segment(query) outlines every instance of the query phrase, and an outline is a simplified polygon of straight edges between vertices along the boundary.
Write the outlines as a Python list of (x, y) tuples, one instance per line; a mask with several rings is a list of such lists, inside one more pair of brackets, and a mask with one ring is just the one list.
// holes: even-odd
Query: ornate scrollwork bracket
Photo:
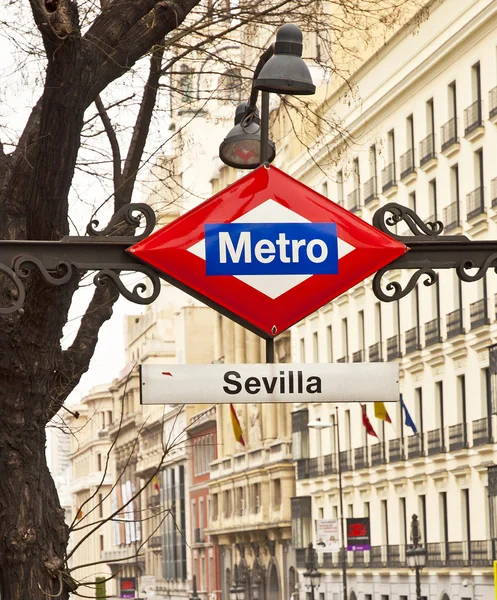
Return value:
[[(73, 276), (76, 271), (96, 271), (93, 281), (97, 285), (106, 285), (111, 282), (125, 298), (137, 304), (151, 304), (160, 294), (160, 280), (156, 270), (137, 261), (126, 249), (133, 244), (145, 238), (153, 231), (156, 221), (154, 211), (146, 204), (130, 204), (120, 209), (111, 219), (106, 227), (99, 232), (96, 228), (100, 223), (94, 219), (87, 227), (88, 236), (68, 236), (60, 241), (22, 241), (0, 240), (0, 271), (10, 282), (12, 303), (6, 307), (0, 307), (0, 314), (22, 313), (26, 294), (24, 281), (35, 271), (39, 273), (47, 283), (57, 286), (65, 285)], [(147, 280), (134, 284), (131, 290), (127, 288), (122, 278), (127, 272), (143, 274)], [(136, 235), (118, 235), (120, 231), (131, 232), (142, 224), (143, 217), (144, 221), (143, 231)]]
[[(497, 240), (486, 241), (472, 240), (463, 235), (442, 235), (445, 226), (439, 220), (424, 222), (413, 210), (395, 203), (389, 203), (377, 210), (373, 217), (373, 225), (379, 229), (407, 246), (409, 251), (377, 272), (373, 279), (373, 291), (378, 299), (385, 302), (396, 301), (406, 296), (422, 278), (423, 285), (430, 286), (438, 282), (438, 274), (435, 269), (455, 269), (458, 276), (462, 281), (469, 282), (480, 280), (491, 267), (497, 272)], [(387, 274), (397, 270), (412, 270), (406, 283), (389, 280)], [(412, 235), (398, 235), (394, 229), (403, 224), (407, 226)]]

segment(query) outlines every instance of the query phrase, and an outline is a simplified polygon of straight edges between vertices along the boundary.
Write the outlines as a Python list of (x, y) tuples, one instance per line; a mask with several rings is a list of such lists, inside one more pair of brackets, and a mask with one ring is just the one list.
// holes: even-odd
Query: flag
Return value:
[(158, 492), (160, 492), (159, 479), (158, 481), (157, 473), (153, 478), (153, 488)]
[(381, 420), (386, 421), (390, 423), (392, 423), (391, 419), (383, 402), (374, 402), (374, 411), (375, 417)]
[(245, 446), (245, 443), (241, 426), (233, 404), (230, 402), (230, 411), (233, 430), (236, 441)]
[(361, 404), (362, 414), (362, 421), (367, 433), (368, 434), (375, 437), (379, 439), (367, 415), (366, 409), (365, 405)]
[(402, 395), (400, 395), (400, 400), (403, 411), (404, 409), (405, 417), (405, 425), (411, 428), (414, 434), (418, 434), (417, 429), (414, 422), (411, 417), (405, 404), (403, 401)]
[(84, 515), (82, 509), (78, 507), (76, 517), (77, 520), (81, 520), (82, 519)]

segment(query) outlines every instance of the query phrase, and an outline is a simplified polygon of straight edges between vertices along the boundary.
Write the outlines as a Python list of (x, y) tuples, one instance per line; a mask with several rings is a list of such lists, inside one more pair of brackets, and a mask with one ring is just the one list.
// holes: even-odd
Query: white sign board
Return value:
[(251, 364), (229, 365), (214, 364), (204, 365), (140, 365), (141, 404), (248, 403), (274, 402), (279, 403), (308, 402), (396, 402), (399, 398), (399, 368), (397, 363), (325, 363), (319, 364)]
[(339, 552), (339, 519), (321, 519), (316, 521), (316, 550), (319, 552)]

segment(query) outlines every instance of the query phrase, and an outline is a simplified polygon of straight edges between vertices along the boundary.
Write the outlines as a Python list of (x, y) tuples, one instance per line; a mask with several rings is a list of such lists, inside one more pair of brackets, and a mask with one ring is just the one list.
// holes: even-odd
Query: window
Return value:
[(406, 502), (406, 498), (399, 498), (399, 519), (400, 529), (399, 534), (400, 532), (400, 543), (403, 545), (407, 544), (409, 540), (407, 532), (407, 515)]
[(370, 518), (370, 502), (364, 502), (364, 517)]
[(178, 85), (178, 89), (180, 93), (182, 100), (186, 102), (192, 101), (194, 99), (193, 92), (193, 72), (191, 68), (186, 65), (181, 65), (180, 69), (180, 73)]
[(407, 117), (406, 122), (406, 146), (407, 150), (414, 150), (414, 122), (412, 114)]
[(301, 338), (299, 343), (300, 353), (300, 360), (303, 364), (305, 361), (305, 339), (303, 338)]
[(381, 308), (381, 304), (382, 303), (378, 302), (375, 305), (375, 318), (374, 322), (375, 330), (375, 340), (382, 342), (382, 329)]
[(313, 332), (312, 336), (313, 352), (313, 362), (315, 363), (319, 362), (319, 347), (318, 332), (316, 331), (317, 332)]
[(470, 518), (470, 502), (469, 489), (462, 489), (461, 492), (462, 528), (463, 541), (469, 542), (471, 541)]
[(428, 192), (429, 214), (429, 221), (435, 222), (437, 219), (437, 190), (436, 179), (432, 179), (428, 185)]
[(298, 460), (304, 458), (309, 458), (309, 428), (308, 430), (309, 416), (308, 409), (304, 409), (292, 413), (292, 443), (293, 459)]
[(281, 480), (279, 479), (274, 479), (272, 483), (273, 487), (273, 492), (272, 497), (273, 507), (276, 511), (280, 508), (281, 504)]
[(354, 190), (359, 190), (360, 184), (360, 175), (359, 164), (359, 160), (356, 156), (353, 161), (353, 178)]
[(376, 177), (377, 175), (377, 155), (376, 146), (372, 145), (369, 150), (369, 154), (370, 176), (372, 177)]
[(456, 81), (454, 81), (449, 84), (448, 89), (448, 102), (449, 118), (455, 120), (457, 117), (457, 94)]
[(426, 545), (428, 543), (427, 532), (427, 522), (426, 499), (426, 495), (420, 495), (419, 498), (418, 505), (420, 529), (422, 534), (421, 542)]
[(419, 387), (415, 389), (415, 421), (419, 433), (423, 433), (424, 429), (423, 428), (423, 407), (422, 388)]
[(212, 519), (213, 521), (217, 520), (218, 516), (218, 495), (219, 494), (215, 493), (211, 495), (211, 509)]
[(352, 438), (351, 431), (351, 418), (350, 409), (348, 409), (344, 411), (345, 421), (345, 446), (347, 450), (351, 449)]
[(323, 196), (328, 197), (328, 183), (326, 180), (322, 185), (322, 190), (321, 192)]
[(448, 521), (447, 498), (447, 492), (440, 492), (439, 494), (440, 514), (440, 540), (443, 542), (448, 542)]
[(481, 102), (481, 75), (480, 62), (476, 62), (471, 69), (471, 85), (472, 97), (474, 102)]
[(99, 453), (97, 453), (97, 471), (102, 471), (102, 455)]
[(387, 500), (381, 500), (381, 506), (382, 510), (381, 513), (382, 531), (382, 535), (383, 543), (388, 546), (389, 544), (389, 540), (388, 517), (388, 507)]
[(344, 201), (343, 178), (343, 171), (341, 170), (337, 172), (337, 203), (343, 207)]
[(444, 442), (443, 438), (444, 434), (444, 409), (443, 386), (443, 381), (439, 381), (435, 383), (435, 423), (437, 428), (441, 429), (442, 437), (442, 447)]
[(327, 345), (328, 357), (327, 355), (328, 361), (329, 363), (333, 362), (333, 341), (332, 326), (328, 324), (326, 331)]
[(304, 496), (302, 497), (295, 497), (291, 499), (292, 527), (292, 545), (296, 548), (306, 548), (308, 544), (312, 541), (312, 500), (311, 496)]
[(466, 396), (465, 375), (461, 375), (457, 377), (457, 415), (459, 423), (466, 423), (467, 416), (466, 407)]
[(98, 516), (99, 518), (103, 518), (103, 494), (99, 493), (98, 496)]
[(342, 321), (342, 356), (345, 358), (344, 362), (348, 362), (349, 351), (348, 336), (348, 323), (347, 318), (343, 318)]
[[(358, 343), (360, 351), (364, 351), (365, 347), (365, 326), (364, 311), (362, 310), (358, 312)], [(365, 357), (363, 355), (362, 360), (365, 360)]]
[(395, 179), (395, 133), (392, 129), (387, 135), (387, 149), (388, 163), (391, 164), (393, 163), (393, 179)]
[(427, 135), (433, 135), (435, 131), (434, 112), (434, 102), (433, 97), (426, 102), (426, 127)]
[(235, 507), (236, 515), (241, 516), (244, 514), (244, 488), (242, 487), (236, 487), (235, 490)]
[(231, 490), (225, 490), (223, 493), (223, 507), (224, 517), (226, 518), (230, 517), (232, 512), (231, 503)]
[(251, 485), (251, 503), (252, 513), (256, 514), (260, 511), (261, 505), (261, 483), (256, 483)]

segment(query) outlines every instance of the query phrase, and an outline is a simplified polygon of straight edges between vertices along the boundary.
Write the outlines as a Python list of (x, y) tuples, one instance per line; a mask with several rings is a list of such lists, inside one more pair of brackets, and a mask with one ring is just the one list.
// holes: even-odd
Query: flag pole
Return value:
[(339, 429), (338, 410), (338, 406), (336, 406), (336, 438), (337, 470), (338, 475), (339, 491), (340, 514), (341, 528), (341, 537), (342, 541), (341, 554), (341, 561), (343, 585), (343, 600), (347, 600), (347, 571), (346, 548), (344, 520), (343, 495), (342, 480), (342, 473), (340, 457), (340, 442)]

